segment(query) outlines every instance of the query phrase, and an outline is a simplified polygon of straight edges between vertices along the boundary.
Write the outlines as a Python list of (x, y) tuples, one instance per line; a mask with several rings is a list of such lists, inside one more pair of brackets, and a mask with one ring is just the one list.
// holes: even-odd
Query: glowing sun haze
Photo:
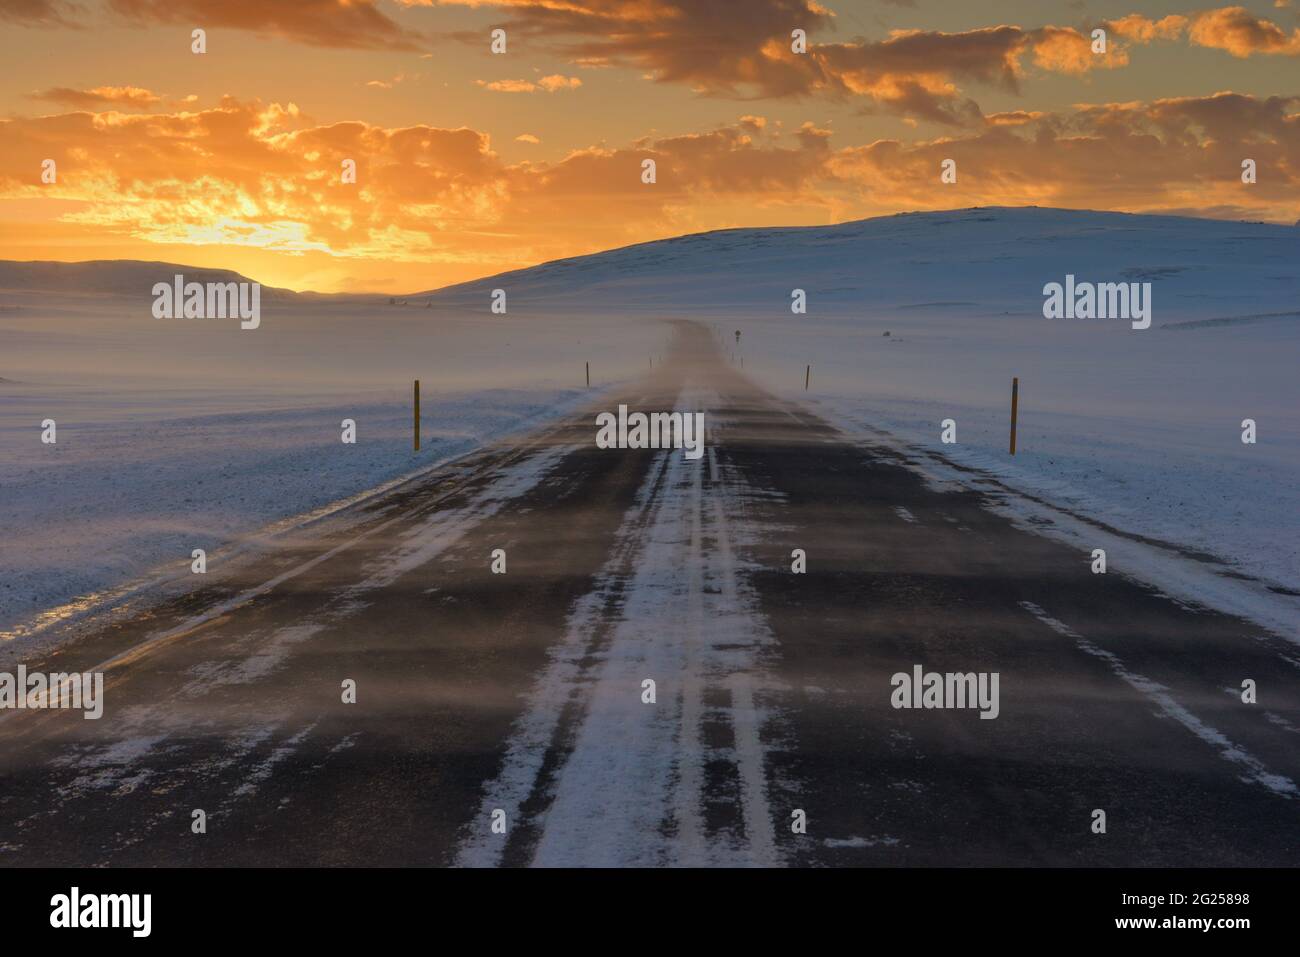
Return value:
[[(1300, 17), (1288, 1), (1205, 7), (1169, 2), (817, 2), (810, 0), (127, 0), (0, 0), (0, 51), (7, 66), (0, 92), (0, 259), (151, 259), (236, 269), (264, 283), (325, 291), (414, 291), (557, 258), (693, 231), (737, 226), (821, 224), (906, 210), (1029, 204), (1293, 222), (1300, 217)], [(956, 159), (958, 183), (940, 184), (941, 162)], [(641, 183), (641, 162), (656, 159), (657, 183)], [(1259, 182), (1242, 184), (1241, 163), (1254, 158)], [(491, 32), (506, 30), (506, 53), (490, 52)], [(206, 30), (206, 53), (190, 51), (195, 28)], [(794, 29), (807, 33), (807, 53), (791, 52)], [(356, 160), (356, 184), (341, 182), (345, 159)], [(1106, 53), (1093, 52), (1092, 30), (1106, 30)], [(57, 182), (41, 182), (46, 159), (56, 162)]]

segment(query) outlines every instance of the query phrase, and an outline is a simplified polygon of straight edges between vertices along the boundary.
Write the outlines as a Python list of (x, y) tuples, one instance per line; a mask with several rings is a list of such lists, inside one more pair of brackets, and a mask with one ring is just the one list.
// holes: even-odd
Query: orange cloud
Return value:
[(1289, 35), (1275, 23), (1255, 16), (1240, 6), (1223, 8), (1198, 15), (1190, 28), (1189, 38), (1192, 43), (1202, 46), (1224, 50), (1239, 58), (1246, 58), (1256, 53), (1267, 54), (1300, 55), (1300, 29), (1295, 30)]
[(1073, 29), (1049, 26), (1033, 30), (1006, 25), (952, 33), (932, 31), (894, 31), (886, 41), (818, 45), (810, 52), (821, 65), (826, 84), (871, 97), (881, 108), (898, 114), (951, 125), (977, 125), (983, 116), (976, 102), (961, 95), (956, 81), (983, 83), (1018, 92), (1024, 72), (1023, 60), (1028, 54), (1037, 68), (1052, 72), (1079, 74), (1095, 69), (1111, 69), (1127, 64), (1127, 55), (1121, 50), (1110, 49), (1104, 54), (1092, 53), (1091, 38)]
[(1242, 6), (1232, 6), (1196, 13), (1189, 16), (1170, 15), (1158, 20), (1151, 20), (1137, 13), (1109, 22), (1107, 26), (1121, 36), (1142, 44), (1160, 40), (1176, 40), (1186, 34), (1191, 45), (1224, 50), (1239, 58), (1247, 58), (1257, 53), (1268, 55), (1300, 55), (1300, 28), (1289, 34), (1274, 22), (1254, 15)]
[(1091, 37), (1074, 30), (1052, 27), (1045, 27), (1035, 33), (1030, 43), (1034, 61), (1037, 66), (1047, 71), (1079, 75), (1097, 68), (1114, 68), (1128, 64), (1127, 53), (1108, 44), (1105, 54), (1093, 53)]
[(582, 85), (581, 79), (577, 77), (567, 77), (556, 74), (543, 77), (538, 83), (539, 87), (548, 92), (553, 92), (558, 90), (575, 89)]
[(1121, 36), (1139, 43), (1146, 44), (1158, 39), (1167, 40), (1175, 40), (1181, 37), (1186, 30), (1190, 21), (1187, 17), (1179, 15), (1169, 15), (1158, 20), (1153, 20), (1139, 14), (1132, 14), (1119, 19), (1110, 21), (1105, 25), (1111, 31)]
[[(325, 254), (342, 260), (471, 265), (482, 272), (642, 240), (647, 230), (664, 236), (709, 224), (733, 204), (753, 217), (761, 207), (793, 200), (824, 208), (811, 187), (829, 154), (828, 133), (810, 126), (788, 136), (763, 135), (755, 117), (714, 131), (643, 140), (617, 148), (591, 147), (574, 151), (556, 163), (503, 164), (483, 132), (425, 126), (386, 128), (360, 122), (315, 125), (294, 106), (225, 99), (217, 108), (140, 115), (111, 111), (1, 120), (0, 209), (40, 201), (57, 223), (91, 234), (156, 244), (249, 248), (279, 255)], [(652, 187), (641, 182), (641, 162), (647, 157), (658, 162), (658, 182)], [(594, 221), (574, 221), (573, 209), (592, 202), (603, 211)], [(57, 184), (40, 183), (41, 164), (46, 157), (57, 160)], [(356, 162), (356, 184), (342, 182), (343, 162)]]
[(556, 74), (546, 76), (535, 82), (527, 80), (503, 80), (493, 81), (475, 80), (478, 85), (495, 92), (520, 93), (531, 93), (540, 91), (549, 92), (576, 89), (582, 85), (581, 79), (577, 77), (567, 77)]
[(518, 93), (526, 93), (535, 92), (537, 88), (535, 84), (526, 80), (503, 80), (493, 81), (475, 80), (476, 84), (495, 92)]
[(401, 84), (409, 78), (420, 79), (420, 73), (408, 78), (408, 74), (403, 73), (395, 75), (388, 80), (372, 80), (365, 82), (367, 87), (378, 89), (389, 90)]
[[(105, 112), (0, 121), (0, 134), (8, 146), (0, 170), (0, 195), (7, 199), (40, 197), (63, 201), (70, 211), (60, 218), (154, 242), (250, 246), (293, 253), (315, 248), (341, 256), (391, 255), (402, 259), (429, 254), (433, 232), (488, 221), (502, 186), (502, 173), (482, 133), (431, 128), (383, 129), (356, 122), (310, 127), (295, 107), (226, 101), (220, 107), (201, 111), (139, 115)], [(43, 187), (34, 173), (44, 158), (57, 160), (58, 184)], [(359, 181), (355, 186), (340, 182), (343, 159), (356, 161)]]
[(152, 106), (161, 100), (160, 96), (144, 88), (128, 86), (119, 87), (109, 86), (102, 86), (91, 89), (81, 90), (59, 87), (29, 94), (30, 98), (61, 103), (90, 109), (112, 105), (141, 108)]
[[(1020, 111), (992, 114), (968, 133), (939, 139), (840, 145), (830, 129), (807, 123), (793, 131), (755, 114), (710, 130), (576, 149), (556, 162), (503, 163), (482, 131), (427, 126), (383, 127), (361, 122), (316, 124), (294, 106), (227, 99), (214, 108), (142, 114), (110, 110), (0, 120), (0, 214), (41, 204), (49, 224), (87, 235), (186, 249), (254, 250), (266, 257), (326, 256), (335, 262), (421, 268), (429, 284), (694, 230), (736, 225), (824, 222), (908, 209), (1031, 203), (1140, 211), (1174, 210), (1289, 221), (1300, 217), (1300, 97), (1258, 97), (1224, 92), (1213, 96), (1085, 105), (1064, 112)], [(940, 184), (940, 163), (949, 157), (958, 161), (959, 186)], [(1260, 183), (1247, 187), (1239, 181), (1241, 159), (1257, 161)], [(56, 159), (58, 182), (41, 184), (41, 162)], [(657, 183), (641, 182), (644, 159), (656, 160)], [(357, 183), (342, 183), (343, 162), (356, 161)], [(600, 209), (599, 217), (574, 217), (574, 209)]]
[[(970, 136), (909, 144), (889, 139), (836, 152), (834, 169), (843, 178), (870, 184), (874, 199), (894, 209), (932, 209), (956, 206), (955, 196), (972, 205), (1032, 204), (1145, 212), (1175, 211), (1190, 214), (1291, 222), (1300, 217), (1300, 169), (1292, 159), (1300, 145), (1300, 97), (1259, 98), (1227, 92), (1208, 96), (1080, 106), (1070, 113), (1045, 115), (1016, 127), (995, 126)], [(960, 185), (947, 194), (935, 186), (941, 162), (949, 157), (957, 161)], [(1263, 172), (1258, 185), (1246, 186), (1240, 182), (1241, 159), (1254, 158)]]
[(1040, 111), (1009, 111), (984, 115), (984, 119), (987, 124), (994, 126), (1022, 126), (1026, 124), (1043, 118), (1047, 114)]

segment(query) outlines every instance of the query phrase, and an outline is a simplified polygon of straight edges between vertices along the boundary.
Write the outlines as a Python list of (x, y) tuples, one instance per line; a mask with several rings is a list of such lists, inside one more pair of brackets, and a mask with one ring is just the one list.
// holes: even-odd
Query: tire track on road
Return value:
[[(772, 865), (777, 862), (759, 729), (764, 720), (753, 698), (761, 648), (771, 635), (740, 583), (728, 525), (746, 491), (710, 450), (709, 457), (690, 461), (678, 449), (658, 452), (619, 534), (619, 542), (590, 597), (581, 600), (567, 626), (568, 637), (536, 684), (527, 713), (515, 729), (501, 773), (486, 785), (479, 813), (457, 859), (471, 867), (501, 864), (632, 866)], [(687, 387), (674, 402), (677, 410), (717, 409), (722, 400)], [(705, 720), (730, 726), (730, 746), (703, 740)], [(716, 792), (718, 766), (726, 766), (739, 788), (734, 800)], [(493, 834), (488, 826), (494, 810), (505, 810), (510, 834)], [(642, 680), (656, 681), (656, 703), (642, 702)], [(706, 706), (719, 690), (727, 693), (724, 706)]]

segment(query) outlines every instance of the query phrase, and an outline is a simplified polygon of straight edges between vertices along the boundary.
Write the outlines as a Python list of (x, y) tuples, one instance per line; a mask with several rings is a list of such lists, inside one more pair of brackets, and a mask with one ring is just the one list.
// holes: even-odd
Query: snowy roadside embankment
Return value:
[[(1068, 327), (1028, 317), (951, 314), (944, 316), (895, 315), (887, 320), (815, 320), (800, 335), (769, 323), (746, 331), (746, 372), (756, 380), (811, 407), (849, 433), (879, 442), (882, 431), (927, 472), (992, 494), (1009, 513), (1043, 533), (1061, 535), (1080, 547), (1083, 563), (1093, 548), (1106, 549), (1111, 573), (1131, 575), (1178, 597), (1245, 617), (1293, 639), (1300, 639), (1300, 385), (1294, 369), (1300, 350), (1300, 320), (1139, 331), (1097, 324)], [(1011, 379), (1020, 379), (1017, 455), (1008, 453)], [(1243, 422), (1255, 422), (1255, 442), (1243, 442)], [(943, 442), (944, 423), (950, 419), (954, 442)], [(803, 373), (812, 364), (812, 383), (803, 391)]]
[[(1207, 606), (1252, 621), (1292, 641), (1300, 641), (1300, 587), (1296, 574), (1296, 515), (1300, 513), (1295, 464), (1280, 454), (1263, 455), (1245, 468), (1204, 447), (1196, 435), (1157, 426), (1131, 427), (1119, 435), (1113, 424), (1074, 419), (1067, 440), (1051, 424), (1067, 421), (1049, 415), (1029, 430), (1019, 429), (1019, 443), (1032, 444), (1034, 452), (1007, 455), (1005, 416), (992, 409), (941, 407), (931, 403), (862, 405), (861, 401), (839, 397), (810, 401), (810, 407), (841, 429), (876, 444), (885, 441), (911, 466), (937, 485), (968, 487), (984, 493), (995, 509), (1036, 532), (1060, 539), (1079, 549), (1081, 573), (1091, 566), (1093, 548), (1106, 551), (1107, 571), (1142, 581), (1181, 601)], [(939, 419), (955, 414), (964, 426), (961, 445), (943, 446), (934, 439)]]
[[(0, 491), (0, 641), (25, 635), (157, 578), (188, 578), (192, 551), (229, 549), (270, 525), (305, 515), (515, 433), (535, 429), (593, 398), (599, 390), (641, 374), (662, 350), (670, 328), (657, 322), (607, 322), (599, 318), (436, 315), (425, 308), (366, 304), (351, 298), (264, 302), (260, 327), (249, 332), (226, 320), (155, 320), (145, 286), (139, 295), (104, 296), (74, 291), (0, 290)], [(412, 380), (421, 379), (422, 450), (412, 453)], [(344, 419), (356, 421), (356, 443), (343, 442)], [(55, 442), (42, 441), (47, 419), (56, 423)]]
[[(0, 443), (8, 452), (0, 461), (0, 482), (7, 503), (0, 521), (0, 637), (18, 637), (28, 617), (79, 598), (83, 600), (155, 570), (188, 574), (192, 549), (203, 548), (209, 555), (269, 523), (310, 512), (475, 449), (494, 438), (538, 426), (591, 397), (585, 390), (494, 390), (457, 394), (425, 394), (422, 398), (422, 449), (413, 453), (410, 397), (363, 395), (352, 402), (166, 417), (160, 407), (147, 412), (136, 405), (130, 415), (78, 416), (69, 400), (0, 383), (6, 411), (0, 422)], [(45, 446), (31, 440), (35, 423), (47, 416), (58, 422), (57, 445)], [(75, 403), (106, 408), (123, 401), (121, 394), (79, 394)], [(343, 419), (356, 421), (356, 444), (341, 442)]]
[[(1179, 597), (1236, 614), (1300, 640), (1300, 391), (1294, 364), (1300, 352), (1300, 321), (1142, 331), (1111, 325), (1066, 325), (1024, 316), (989, 315), (953, 307), (929, 314), (897, 313), (886, 319), (810, 319), (801, 330), (773, 321), (746, 324), (741, 350), (748, 376), (779, 394), (804, 403), (845, 431), (878, 443), (885, 432), (910, 459), (945, 479), (998, 495), (1012, 513), (1042, 533), (1060, 533), (1068, 525), (1085, 561), (1092, 548), (1106, 549), (1111, 573), (1131, 575)], [(1008, 454), (1011, 378), (1020, 383), (1017, 455)], [(1255, 442), (1242, 442), (1244, 419), (1256, 423)], [(942, 441), (946, 421), (952, 421), (951, 442)], [(803, 389), (806, 366), (812, 366), (810, 389)]]

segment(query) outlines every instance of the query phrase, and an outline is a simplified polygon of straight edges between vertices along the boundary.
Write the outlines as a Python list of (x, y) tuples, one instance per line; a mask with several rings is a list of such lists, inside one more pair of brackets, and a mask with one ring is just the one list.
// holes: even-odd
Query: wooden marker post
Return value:
[(590, 386), (590, 374), (589, 361), (585, 362), (586, 372), (586, 384), (589, 389)]
[(809, 387), (810, 377), (810, 364), (806, 365), (805, 387), (805, 391), (807, 391)]
[(414, 379), (413, 400), (413, 451), (418, 452), (420, 448), (420, 381)]
[(1012, 456), (1016, 454), (1016, 440), (1018, 405), (1018, 377), (1013, 377), (1011, 397), (1011, 416), (1010, 431), (1009, 452)]

